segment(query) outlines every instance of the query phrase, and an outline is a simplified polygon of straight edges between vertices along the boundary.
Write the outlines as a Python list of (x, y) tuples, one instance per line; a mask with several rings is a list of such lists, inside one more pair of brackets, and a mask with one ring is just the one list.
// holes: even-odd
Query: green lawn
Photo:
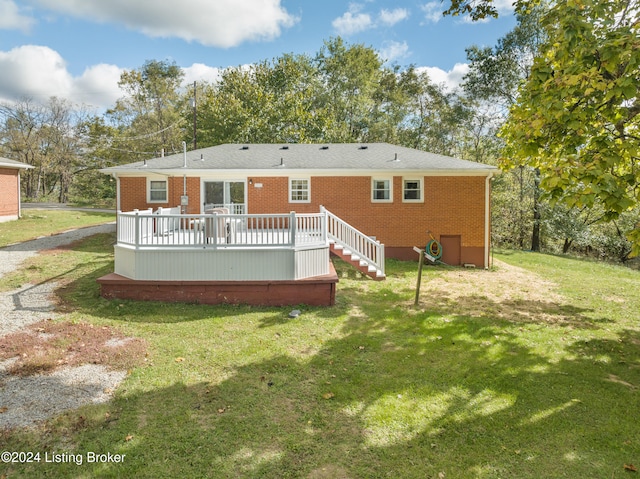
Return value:
[(417, 263), (387, 261), (388, 279), (379, 283), (360, 277), (345, 263), (335, 262), (340, 278), (335, 308), (303, 308), (299, 318), (289, 319), (290, 309), (108, 301), (99, 298), (95, 278), (112, 270), (112, 235), (99, 235), (68, 251), (37, 258), (24, 269), (28, 272), (0, 280), (2, 289), (58, 276), (68, 281), (61, 291), (65, 320), (115, 328), (125, 334), (146, 340), (148, 348), (145, 364), (133, 368), (108, 405), (88, 406), (56, 418), (37, 430), (16, 430), (2, 434), (2, 449), (20, 451), (53, 451), (87, 455), (88, 451), (126, 455), (122, 464), (0, 464), (0, 476), (17, 477), (344, 478), (631, 478), (630, 467), (640, 466), (639, 396), (640, 378), (640, 273), (619, 267), (531, 253), (501, 254), (495, 272), (426, 267), (420, 306), (413, 307)]
[(80, 211), (67, 211), (43, 209), (23, 209), (20, 220), (0, 223), (0, 248), (10, 244), (28, 240), (43, 236), (59, 233), (73, 228), (77, 228), (115, 221), (115, 214), (111, 213)]

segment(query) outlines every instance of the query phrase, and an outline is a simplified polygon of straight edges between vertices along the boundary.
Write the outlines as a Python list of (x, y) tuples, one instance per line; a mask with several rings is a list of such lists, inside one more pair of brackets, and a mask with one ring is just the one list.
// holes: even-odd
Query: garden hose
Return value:
[(426, 250), (427, 253), (436, 260), (440, 259), (442, 255), (442, 249), (441, 245), (437, 240), (433, 239), (427, 243)]

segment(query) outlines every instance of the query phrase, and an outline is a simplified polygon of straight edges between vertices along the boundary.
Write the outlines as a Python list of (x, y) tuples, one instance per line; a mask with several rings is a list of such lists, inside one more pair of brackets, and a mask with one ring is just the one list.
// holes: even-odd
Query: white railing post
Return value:
[(289, 223), (289, 234), (290, 242), (289, 240), (290, 245), (295, 246), (297, 245), (296, 234), (297, 234), (296, 221), (296, 213), (293, 211), (290, 212)]
[(116, 213), (116, 227), (117, 237), (116, 242), (121, 242), (123, 238), (121, 215), (122, 212), (119, 209)]
[(212, 213), (213, 218), (211, 222), (213, 226), (213, 233), (210, 237), (214, 238), (213, 239), (213, 247), (217, 249), (218, 241), (218, 215), (217, 211)]
[(135, 213), (134, 236), (134, 238), (135, 248), (138, 249), (140, 244), (140, 218), (139, 213), (137, 210)]

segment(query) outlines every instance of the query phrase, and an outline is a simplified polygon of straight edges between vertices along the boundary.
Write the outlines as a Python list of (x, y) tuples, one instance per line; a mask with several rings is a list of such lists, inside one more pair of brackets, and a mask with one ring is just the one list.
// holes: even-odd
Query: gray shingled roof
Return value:
[[(395, 171), (400, 170), (451, 171), (475, 173), (497, 171), (496, 167), (484, 164), (462, 160), (386, 143), (360, 144), (225, 144), (186, 152), (186, 170), (248, 170), (254, 171), (301, 170), (358, 170)], [(163, 157), (99, 170), (105, 173), (130, 173), (148, 170), (161, 171), (175, 169), (184, 170), (184, 154), (180, 153)]]
[(32, 166), (18, 161), (12, 160), (6, 158), (0, 157), (0, 167), (4, 167), (18, 169), (30, 169), (34, 167)]

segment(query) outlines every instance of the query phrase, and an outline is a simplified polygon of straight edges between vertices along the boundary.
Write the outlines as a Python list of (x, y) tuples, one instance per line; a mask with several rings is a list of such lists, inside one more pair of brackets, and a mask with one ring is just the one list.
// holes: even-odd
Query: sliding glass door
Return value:
[(235, 214), (243, 214), (246, 212), (245, 199), (245, 181), (206, 181), (204, 184), (204, 209), (219, 207), (225, 207), (229, 209), (230, 213)]

